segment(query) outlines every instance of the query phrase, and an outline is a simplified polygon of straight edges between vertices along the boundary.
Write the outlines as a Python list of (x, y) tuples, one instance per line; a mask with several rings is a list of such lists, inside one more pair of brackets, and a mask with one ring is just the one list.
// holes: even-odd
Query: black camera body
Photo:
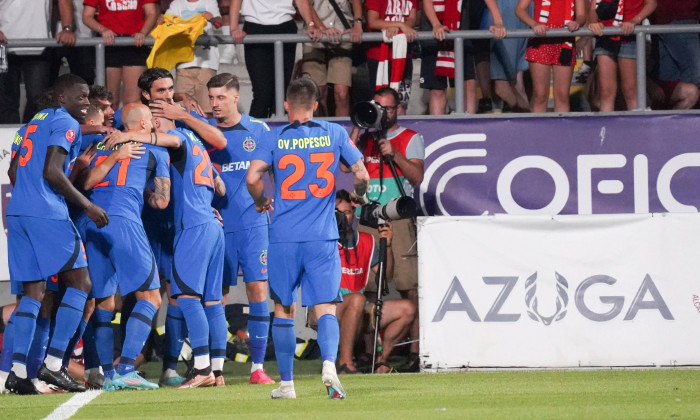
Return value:
[(376, 201), (372, 201), (362, 206), (359, 221), (361, 225), (367, 226), (375, 229), (387, 221), (406, 219), (415, 217), (416, 213), (416, 204), (413, 198), (407, 196), (403, 196), (398, 198), (394, 198), (384, 205)]
[(337, 225), (339, 236), (340, 238), (344, 238), (348, 236), (352, 231), (352, 226), (348, 221), (344, 213), (336, 209), (335, 214)]
[(353, 108), (350, 116), (353, 124), (363, 129), (387, 130), (389, 128), (386, 114), (384, 108), (374, 101), (364, 101), (356, 104)]

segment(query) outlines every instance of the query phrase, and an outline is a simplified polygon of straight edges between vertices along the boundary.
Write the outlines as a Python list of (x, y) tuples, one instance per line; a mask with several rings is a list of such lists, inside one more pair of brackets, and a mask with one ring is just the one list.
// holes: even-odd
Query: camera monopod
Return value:
[[(375, 330), (374, 331), (374, 341), (372, 359), (372, 373), (375, 373), (375, 366), (377, 355), (377, 346), (379, 338), (379, 333), (382, 313), (383, 301), (383, 297), (389, 293), (385, 276), (387, 257), (387, 238), (380, 238), (379, 251), (379, 264), (376, 278), (377, 288), (377, 297), (373, 317)], [(382, 224), (379, 226), (384, 226), (384, 220), (381, 220)]]

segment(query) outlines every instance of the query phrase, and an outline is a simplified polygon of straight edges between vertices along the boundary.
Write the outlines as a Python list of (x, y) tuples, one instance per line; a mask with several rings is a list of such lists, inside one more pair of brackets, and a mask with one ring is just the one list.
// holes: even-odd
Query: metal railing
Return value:
[[(646, 47), (645, 38), (647, 34), (684, 33), (700, 33), (700, 24), (696, 25), (666, 25), (636, 26), (634, 32), (636, 39), (637, 110), (646, 110)], [(284, 114), (283, 102), (284, 98), (283, 43), (292, 43), (309, 42), (309, 38), (303, 33), (285, 34), (283, 38), (278, 35), (249, 35), (244, 38), (244, 44), (274, 44), (275, 84), (275, 98), (276, 114), (278, 118)], [(446, 38), (455, 41), (455, 86), (462, 86), (464, 81), (463, 54), (463, 43), (465, 39), (493, 39), (493, 34), (485, 30), (475, 31), (454, 31), (447, 34)], [(102, 38), (95, 38), (77, 38), (75, 46), (91, 46), (95, 48), (96, 56), (96, 84), (105, 85), (105, 45)], [(54, 39), (10, 39), (6, 47), (60, 47)], [(197, 45), (217, 46), (221, 44), (234, 44), (232, 36), (214, 35), (203, 35), (197, 41)], [(549, 29), (544, 37), (566, 37), (595, 36), (590, 30), (583, 28), (573, 33), (565, 29)], [(456, 115), (465, 115), (464, 98), (464, 89), (455, 89)], [(530, 29), (508, 30), (507, 38), (530, 38), (535, 37), (534, 31)], [(382, 33), (363, 33), (362, 42), (371, 42), (382, 41)], [(114, 46), (133, 46), (133, 38), (116, 38)], [(621, 29), (614, 27), (603, 28), (603, 34), (608, 36), (621, 35)], [(431, 31), (418, 32), (418, 40), (434, 39)], [(152, 47), (154, 40), (148, 37), (145, 44)], [(349, 34), (342, 36), (342, 41), (349, 41)]]

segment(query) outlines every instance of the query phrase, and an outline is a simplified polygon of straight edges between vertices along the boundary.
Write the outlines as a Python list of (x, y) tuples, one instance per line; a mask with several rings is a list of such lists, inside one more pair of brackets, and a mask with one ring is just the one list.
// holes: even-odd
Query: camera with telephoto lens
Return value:
[(364, 101), (356, 104), (353, 108), (350, 116), (353, 124), (363, 129), (367, 129), (386, 130), (387, 120), (386, 112), (382, 106), (373, 101)]
[(407, 196), (403, 196), (398, 198), (394, 198), (384, 205), (379, 204), (377, 201), (372, 201), (362, 206), (361, 209), (359, 224), (373, 228), (377, 228), (382, 224), (388, 221), (398, 220), (415, 217), (416, 213), (416, 204), (413, 198)]
[(348, 236), (352, 231), (352, 227), (344, 213), (336, 209), (335, 214), (339, 236), (340, 238), (344, 238)]

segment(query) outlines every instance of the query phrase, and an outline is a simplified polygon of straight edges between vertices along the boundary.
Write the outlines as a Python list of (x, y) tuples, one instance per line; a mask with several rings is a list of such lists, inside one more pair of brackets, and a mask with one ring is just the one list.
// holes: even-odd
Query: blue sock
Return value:
[(202, 368), (200, 363), (198, 367), (198, 356), (209, 356), (209, 327), (203, 306), (199, 298), (188, 298), (178, 297), (177, 302), (185, 319), (193, 355), (195, 359), (195, 368), (198, 369)]
[(12, 358), (14, 346), (14, 325), (15, 313), (13, 312), (10, 317), (7, 324), (6, 324), (3, 336), (3, 341), (2, 352), (0, 362), (0, 371), (5, 372), (10, 372), (12, 364)]
[(260, 302), (250, 302), (249, 306), (248, 329), (250, 339), (251, 357), (254, 364), (263, 364), (267, 347), (270, 319), (267, 300)]
[(164, 366), (163, 370), (168, 369), (176, 370), (178, 358), (181, 352), (186, 334), (186, 327), (184, 318), (181, 310), (177, 305), (168, 304), (165, 328), (168, 344), (168, 353), (164, 360)]
[(63, 366), (67, 368), (73, 353), (78, 343), (83, 336), (84, 333), (87, 326), (87, 322), (82, 318), (75, 333), (69, 342), (65, 353), (63, 359)]
[(84, 368), (87, 370), (97, 368), (100, 366), (99, 358), (97, 354), (97, 350), (95, 338), (95, 330), (94, 328), (95, 316), (93, 315), (87, 325), (83, 334)]
[(94, 321), (95, 340), (98, 360), (103, 369), (103, 372), (106, 378), (112, 379), (114, 372), (113, 364), (114, 360), (114, 346), (113, 329), (111, 323), (113, 316), (113, 312), (96, 308), (93, 315)]
[[(213, 304), (215, 305), (204, 306), (205, 313), (209, 326), (210, 350), (210, 357), (212, 360), (212, 366), (217, 370), (221, 370), (223, 367), (223, 361), (226, 356), (226, 351), (228, 327), (223, 306), (220, 304)], [(218, 361), (214, 361), (214, 359), (222, 359)]]
[(293, 363), (296, 346), (296, 337), (294, 329), (294, 319), (288, 319), (275, 317), (273, 321), (272, 332), (276, 358), (278, 363), (278, 369), (281, 376), (281, 380), (286, 381), (293, 381)]
[(36, 375), (44, 360), (49, 339), (50, 325), (52, 321), (48, 318), (41, 318), (40, 316), (37, 320), (33, 339), (29, 350), (27, 362), (27, 372), (28, 378), (33, 379), (37, 377)]
[(47, 356), (55, 357), (62, 360), (68, 346), (69, 342), (74, 335), (81, 321), (88, 294), (76, 288), (67, 288), (56, 315), (56, 326), (47, 351)]
[(324, 314), (318, 321), (318, 333), (317, 337), (323, 361), (329, 361), (335, 363), (337, 356), (340, 332), (338, 321), (335, 315), (329, 314)]
[(127, 322), (126, 330), (126, 334), (117, 371), (120, 375), (124, 375), (134, 370), (134, 364), (136, 358), (142, 350), (151, 330), (152, 321), (157, 309), (153, 304), (146, 300), (139, 300), (134, 307)]
[(40, 309), (41, 303), (27, 296), (23, 296), (15, 312), (14, 327), (17, 334), (14, 335), (14, 343), (12, 359), (13, 363), (20, 363), (26, 365), (30, 346), (33, 339), (36, 326), (36, 320)]

